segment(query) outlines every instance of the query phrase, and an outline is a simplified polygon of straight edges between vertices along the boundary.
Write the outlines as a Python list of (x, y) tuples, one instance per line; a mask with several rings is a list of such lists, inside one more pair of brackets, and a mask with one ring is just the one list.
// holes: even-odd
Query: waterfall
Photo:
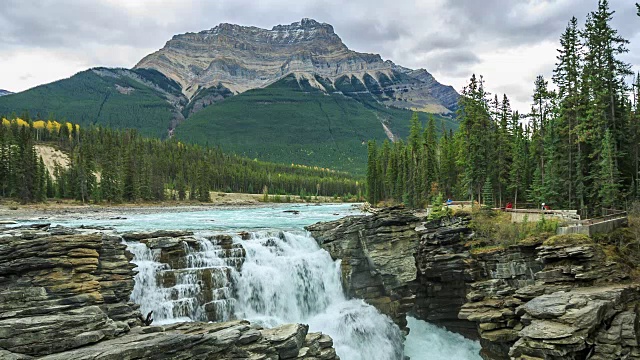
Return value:
[(377, 359), (382, 360), (403, 359), (402, 336), (398, 327), (387, 317), (381, 314), (373, 307), (360, 300), (347, 300), (344, 295), (340, 277), (340, 263), (332, 260), (329, 254), (318, 246), (315, 240), (307, 234), (261, 232), (254, 234), (253, 239), (242, 242), (246, 252), (246, 259), (237, 279), (238, 299), (236, 310), (237, 316), (267, 326), (295, 322), (308, 323), (311, 331), (320, 331), (332, 336), (337, 353), (342, 359), (359, 360)]
[[(232, 318), (242, 318), (266, 327), (287, 323), (307, 323), (311, 332), (322, 332), (332, 336), (337, 353), (342, 359), (357, 360), (394, 360), (403, 358), (402, 337), (399, 329), (391, 320), (363, 301), (345, 299), (340, 278), (340, 263), (335, 261), (305, 232), (259, 231), (244, 240), (232, 234), (233, 248), (223, 247), (216, 238), (205, 234), (196, 235), (196, 244), (184, 245), (185, 259), (181, 269), (174, 269), (160, 262), (160, 250), (148, 248), (145, 244), (132, 242), (127, 244), (134, 257), (133, 261), (139, 268), (131, 299), (140, 305), (143, 314), (153, 310), (157, 324), (184, 321), (223, 321)], [(246, 254), (243, 261), (239, 260), (241, 251)]]
[(198, 237), (196, 244), (183, 243), (185, 258), (181, 268), (172, 269), (169, 265), (160, 262), (161, 249), (150, 249), (145, 244), (137, 242), (128, 242), (127, 246), (134, 256), (133, 263), (137, 265), (138, 272), (135, 278), (135, 284), (131, 299), (138, 304), (143, 315), (153, 310), (154, 324), (163, 324), (184, 321), (226, 321), (232, 319), (235, 300), (232, 296), (232, 276), (241, 265), (242, 248), (238, 246), (228, 250), (219, 244), (220, 240)]

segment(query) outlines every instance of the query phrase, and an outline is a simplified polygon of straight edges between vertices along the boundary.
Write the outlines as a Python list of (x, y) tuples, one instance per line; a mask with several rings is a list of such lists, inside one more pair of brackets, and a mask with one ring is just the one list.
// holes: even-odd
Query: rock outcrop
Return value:
[(348, 49), (330, 25), (309, 18), (287, 25), (276, 25), (271, 30), (224, 23), (205, 31), (175, 35), (162, 49), (145, 57), (135, 67), (154, 69), (179, 83), (186, 97), (195, 100), (191, 112), (246, 90), (264, 87), (292, 74), (300, 82), (327, 92), (368, 92), (383, 103), (403, 108), (419, 109), (429, 112), (447, 113), (455, 109), (459, 95), (452, 87), (440, 84), (425, 69), (413, 70), (398, 66), (389, 61), (383, 61), (378, 54), (359, 53)]
[[(354, 217), (308, 227), (321, 246), (343, 262), (343, 280), (352, 297), (357, 294), (393, 318), (401, 326), (405, 325), (399, 318), (407, 313), (481, 342), (483, 359), (640, 359), (639, 327), (640, 285), (630, 279), (631, 268), (617, 259), (609, 245), (597, 243), (583, 235), (562, 235), (527, 239), (509, 246), (473, 248), (474, 233), (469, 226), (470, 217), (455, 217), (433, 222), (418, 218), (408, 211), (395, 208), (364, 217)], [(398, 288), (407, 307), (392, 307), (403, 311), (391, 311), (379, 301), (386, 297), (397, 300)], [(410, 253), (415, 266), (408, 266), (405, 258)], [(368, 288), (376, 289), (367, 295)]]
[(415, 292), (412, 288), (416, 279), (416, 264), (413, 256), (418, 245), (414, 228), (420, 223), (420, 219), (400, 209), (393, 209), (372, 216), (364, 217), (355, 216), (342, 219), (338, 222), (318, 223), (307, 228), (322, 247), (330, 253), (332, 258), (341, 260), (343, 286), (348, 296), (361, 298), (391, 318), (402, 328), (406, 328), (406, 313), (413, 307), (415, 300)]
[[(139, 305), (129, 301), (134, 287), (135, 265), (131, 263), (132, 257), (123, 240), (138, 241), (177, 267), (190, 247), (197, 250), (198, 244), (189, 232), (164, 231), (128, 233), (120, 236), (111, 231), (105, 230), (51, 227), (47, 224), (9, 228), (0, 225), (0, 359), (88, 359), (280, 359), (338, 359), (331, 338), (319, 333), (308, 333), (308, 325), (291, 324), (265, 330), (244, 320), (216, 323), (189, 322), (160, 326), (142, 326)], [(239, 253), (225, 236), (214, 239), (217, 245), (232, 258)]]
[[(615, 301), (609, 291), (612, 284), (625, 289), (624, 294), (637, 294), (637, 286), (632, 284), (625, 285), (628, 281), (628, 269), (608, 258), (602, 247), (587, 237), (562, 235), (544, 239), (533, 239), (507, 248), (488, 251), (471, 251), (470, 262), (470, 281), (466, 304), (462, 306), (459, 317), (476, 323), (486, 358), (499, 358), (508, 352), (515, 358), (534, 356), (543, 359), (582, 359), (597, 346), (596, 333), (602, 328), (608, 328), (612, 318), (630, 306), (635, 308), (638, 296), (621, 296)], [(572, 330), (572, 336), (552, 332), (553, 324), (546, 327), (539, 319), (552, 319), (555, 310), (558, 320), (552, 321)], [(597, 310), (598, 314), (595, 319), (590, 319), (590, 310)], [(561, 317), (567, 308), (573, 309), (570, 316)], [(608, 305), (597, 304), (608, 297)], [(548, 338), (540, 335), (548, 330)], [(580, 298), (584, 301), (581, 305), (575, 300)], [(550, 306), (544, 312), (541, 307)]]
[(101, 340), (113, 338), (129, 331), (130, 327), (139, 324), (137, 306), (128, 300), (133, 287), (134, 265), (129, 262), (131, 258), (120, 238), (96, 233), (82, 233), (69, 229), (55, 228), (49, 229), (45, 226), (4, 231), (0, 236), (0, 348), (16, 353), (33, 356), (42, 356), (94, 343)]
[(308, 333), (307, 325), (291, 324), (269, 329), (264, 329), (252, 325), (245, 320), (220, 323), (181, 323), (165, 326), (136, 327), (126, 336), (108, 340), (92, 346), (64, 352), (40, 358), (48, 360), (60, 360), (75, 359), (80, 360), (136, 358), (141, 359), (258, 359), (338, 359), (332, 346), (333, 342), (330, 337), (317, 333)]

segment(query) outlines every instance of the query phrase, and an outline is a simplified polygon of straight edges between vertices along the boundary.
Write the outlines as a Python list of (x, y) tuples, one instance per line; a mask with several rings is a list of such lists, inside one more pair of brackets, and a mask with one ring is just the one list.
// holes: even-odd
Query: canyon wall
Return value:
[(391, 208), (374, 215), (348, 218), (332, 222), (315, 224), (307, 228), (332, 257), (342, 261), (343, 282), (350, 296), (358, 295), (390, 316), (401, 327), (407, 326), (403, 316), (409, 314), (481, 342), (483, 359), (635, 359), (640, 357), (638, 318), (640, 299), (640, 286), (630, 278), (631, 268), (615, 256), (615, 249), (582, 235), (565, 235), (538, 237), (499, 247), (476, 248), (472, 246), (475, 235), (469, 224), (470, 216), (447, 218), (435, 221), (427, 221), (402, 208)]

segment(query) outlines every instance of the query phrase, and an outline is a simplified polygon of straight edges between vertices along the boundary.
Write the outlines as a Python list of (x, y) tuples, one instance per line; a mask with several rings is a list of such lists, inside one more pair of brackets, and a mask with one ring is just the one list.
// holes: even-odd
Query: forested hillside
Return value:
[(453, 117), (459, 95), (453, 87), (441, 84), (425, 69), (409, 69), (383, 59), (380, 55), (353, 51), (344, 44), (331, 25), (310, 19), (303, 20), (267, 29), (223, 23), (209, 30), (175, 35), (159, 50), (145, 57), (132, 69), (110, 68), (93, 68), (65, 79), (0, 98), (0, 114), (71, 121), (84, 127), (99, 126), (115, 129), (136, 129), (141, 135), (165, 139), (174, 135), (183, 142), (220, 147), (225, 152), (265, 161), (323, 167), (365, 175), (366, 141), (403, 138), (408, 135), (411, 110), (417, 110), (424, 123), (431, 112), (449, 128), (458, 127)]
[[(203, 144), (209, 143), (221, 146), (226, 151), (231, 151), (243, 156), (277, 162), (285, 161), (316, 166), (323, 166), (363, 175), (366, 168), (366, 141), (370, 139), (384, 140), (392, 133), (395, 138), (405, 138), (409, 132), (410, 111), (381, 105), (368, 94), (360, 94), (352, 88), (350, 96), (342, 95), (348, 91), (328, 94), (308, 84), (307, 80), (299, 81), (292, 75), (262, 89), (251, 90), (208, 107), (193, 115), (176, 129), (175, 137), (182, 141)], [(458, 124), (450, 118), (432, 115), (448, 129), (457, 128)], [(426, 121), (429, 115), (419, 112), (421, 121)]]
[(611, 24), (613, 14), (605, 0), (601, 0), (597, 10), (589, 14), (584, 27), (580, 28), (575, 17), (570, 21), (561, 37), (556, 66), (552, 80), (557, 90), (552, 90), (547, 79), (539, 75), (535, 82), (531, 111), (527, 115), (511, 111), (508, 97), (491, 96), (485, 91), (482, 77), (473, 76), (463, 92), (458, 113), (461, 128), (456, 133), (443, 131), (440, 141), (436, 140), (437, 128), (431, 122), (424, 132), (416, 118), (412, 123), (411, 133), (406, 143), (384, 144), (380, 147), (370, 141), (367, 175), (368, 200), (373, 203), (383, 200), (391, 200), (417, 206), (445, 197), (467, 200), (473, 199), (491, 206), (522, 202), (545, 203), (555, 208), (578, 209), (585, 215), (599, 214), (601, 208), (624, 208), (627, 201), (640, 200), (640, 75), (635, 76), (632, 87), (627, 80), (632, 78), (631, 66), (620, 59), (627, 50), (628, 41), (619, 36)]
[(0, 114), (13, 114), (19, 116), (72, 121), (84, 127), (93, 125), (120, 129), (129, 128), (138, 130), (141, 135), (166, 138), (172, 121), (176, 115), (176, 110), (168, 101), (180, 102), (180, 86), (155, 70), (137, 69), (133, 70), (96, 68), (78, 73), (70, 78), (39, 86), (20, 93), (0, 97)]
[[(184, 144), (174, 140), (163, 140), (144, 138), (136, 130), (114, 130), (98, 127), (84, 128), (65, 123), (39, 121), (33, 122), (20, 119), (3, 120), (0, 129), (0, 197), (13, 198), (25, 203), (43, 201), (48, 198), (61, 198), (76, 199), (83, 202), (110, 203), (164, 200), (168, 199), (209, 201), (210, 190), (251, 193), (337, 196), (348, 198), (357, 195), (360, 191), (357, 179), (348, 174), (320, 168), (311, 168), (299, 165), (281, 165), (251, 160), (223, 153), (220, 149)], [(58, 165), (51, 175), (33, 147), (38, 143), (50, 144), (70, 154), (71, 163), (68, 169)]]

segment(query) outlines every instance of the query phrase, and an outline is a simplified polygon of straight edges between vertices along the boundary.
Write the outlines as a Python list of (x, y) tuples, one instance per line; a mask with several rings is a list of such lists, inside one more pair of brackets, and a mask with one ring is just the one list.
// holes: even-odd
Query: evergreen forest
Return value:
[[(313, 168), (295, 164), (283, 165), (257, 161), (223, 153), (220, 149), (184, 144), (174, 139), (162, 140), (142, 137), (136, 130), (118, 130), (96, 127), (81, 130), (80, 126), (65, 122), (47, 121), (31, 121), (26, 114), (23, 118), (3, 119), (0, 129), (0, 197), (17, 199), (22, 203), (41, 202), (47, 199), (75, 199), (82, 202), (105, 203), (174, 200), (195, 200), (205, 202), (210, 201), (210, 191), (253, 193), (263, 193), (267, 199), (270, 193), (280, 199), (279, 195), (330, 196), (353, 200), (360, 192), (358, 179), (349, 174), (322, 168)], [(57, 165), (51, 172), (36, 151), (36, 144), (46, 144), (70, 155), (70, 166)]]
[(611, 24), (614, 13), (606, 0), (599, 0), (598, 9), (588, 14), (584, 25), (580, 27), (575, 17), (570, 20), (560, 39), (556, 65), (551, 80), (538, 75), (533, 86), (531, 110), (526, 115), (512, 110), (508, 96), (489, 95), (482, 76), (473, 75), (463, 90), (457, 115), (460, 125), (458, 131), (445, 130), (432, 118), (423, 129), (416, 116), (412, 119), (410, 134), (406, 141), (376, 143), (371, 140), (368, 145), (367, 184), (367, 200), (374, 205), (382, 201), (400, 203), (416, 208), (448, 197), (455, 200), (474, 200), (489, 206), (504, 206), (508, 203), (535, 206), (544, 203), (556, 209), (579, 209), (582, 215), (597, 215), (604, 209), (623, 208), (632, 201), (640, 199), (640, 74), (633, 76), (631, 65), (620, 59), (627, 51), (628, 40), (621, 37)]

